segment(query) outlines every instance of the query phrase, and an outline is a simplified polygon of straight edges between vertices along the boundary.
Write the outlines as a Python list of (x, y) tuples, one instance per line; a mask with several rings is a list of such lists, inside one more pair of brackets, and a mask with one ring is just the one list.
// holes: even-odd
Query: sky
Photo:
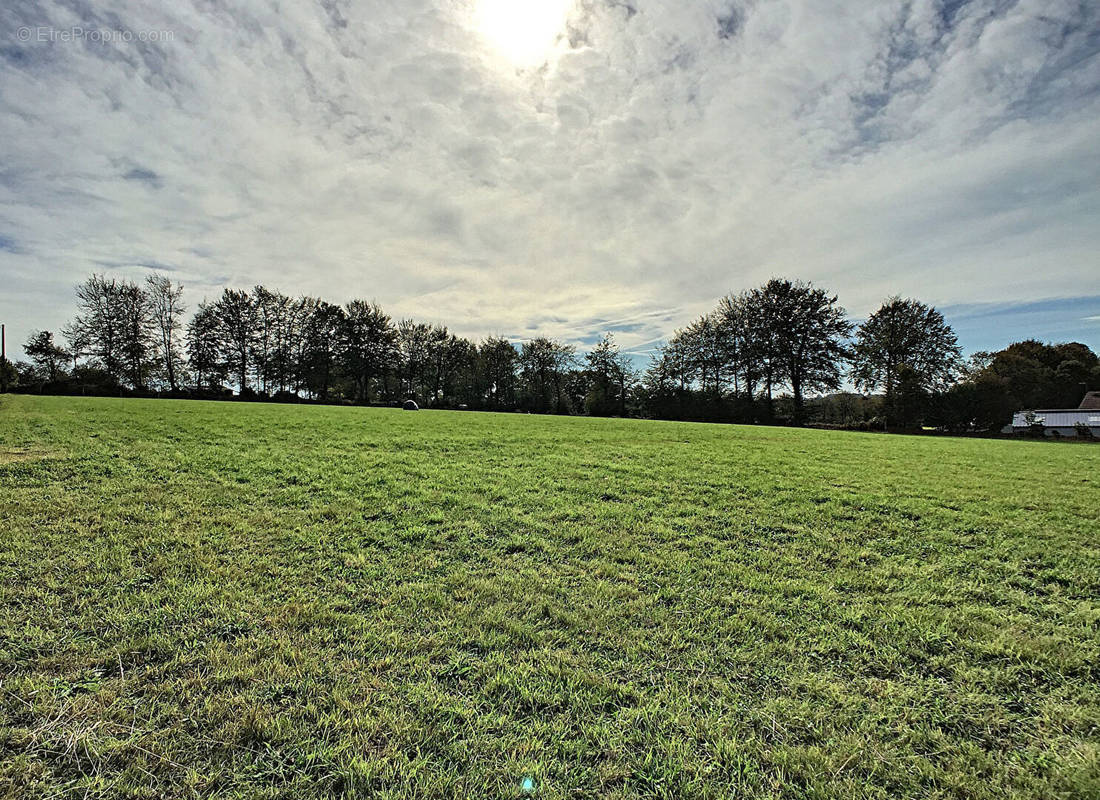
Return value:
[(391, 315), (444, 323), (460, 335), (554, 336), (584, 347), (609, 329), (628, 351), (642, 356), (724, 296), (778, 276), (807, 279), (836, 293), (852, 317), (862, 320), (890, 295), (912, 296), (941, 308), (967, 350), (997, 349), (1016, 339), (1078, 340), (1100, 351), (1100, 4), (1087, 0), (848, 0), (844, 2), (692, 0), (282, 0), (156, 0), (6, 0), (0, 7), (0, 321), (7, 323), (9, 358), (33, 329), (57, 330), (74, 315), (73, 286), (92, 272), (137, 279), (158, 271), (184, 284), (189, 306), (230, 287), (266, 286), (341, 302), (357, 297), (377, 300)]

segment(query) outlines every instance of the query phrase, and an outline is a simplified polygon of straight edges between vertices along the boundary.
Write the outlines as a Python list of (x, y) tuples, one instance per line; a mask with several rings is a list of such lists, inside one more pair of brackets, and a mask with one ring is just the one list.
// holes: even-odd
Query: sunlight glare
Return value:
[(476, 0), (476, 23), (481, 34), (505, 57), (514, 65), (521, 68), (537, 66), (544, 62), (558, 37), (563, 32), (567, 16), (574, 0)]

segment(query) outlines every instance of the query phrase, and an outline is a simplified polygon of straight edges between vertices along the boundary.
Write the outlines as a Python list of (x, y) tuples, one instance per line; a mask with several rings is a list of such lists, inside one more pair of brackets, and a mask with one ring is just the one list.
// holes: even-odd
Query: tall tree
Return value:
[(371, 385), (393, 367), (396, 354), (396, 333), (390, 318), (379, 305), (361, 300), (353, 300), (345, 306), (344, 325), (341, 340), (341, 356), (344, 370), (354, 386), (355, 399), (368, 403), (371, 399)]
[(586, 406), (591, 414), (604, 416), (615, 414), (626, 416), (629, 387), (637, 378), (629, 357), (622, 354), (612, 334), (608, 332), (586, 356), (586, 362), (591, 381), (586, 400)]
[(239, 392), (243, 394), (247, 392), (248, 388), (256, 337), (257, 315), (250, 295), (245, 291), (224, 289), (222, 295), (212, 306), (217, 331), (218, 349), (222, 353), (229, 368), (236, 378)]
[(836, 296), (805, 282), (772, 278), (759, 292), (768, 308), (768, 314), (774, 325), (771, 339), (778, 372), (790, 387), (794, 404), (794, 421), (800, 425), (804, 420), (804, 396), (807, 391), (833, 390), (839, 388), (841, 377), (841, 364), (847, 353), (844, 342), (853, 330)]
[(281, 293), (271, 291), (261, 285), (255, 285), (250, 297), (255, 323), (252, 340), (250, 360), (256, 375), (259, 390), (265, 393), (269, 390), (272, 377), (272, 368), (270, 354), (276, 335), (279, 313), (283, 298)]
[(76, 287), (78, 315), (63, 331), (74, 358), (89, 357), (107, 374), (112, 383), (119, 384), (126, 361), (125, 330), (127, 324), (123, 299), (125, 283), (116, 279), (94, 274)]
[(122, 330), (122, 350), (130, 385), (135, 389), (145, 388), (149, 381), (155, 345), (154, 321), (149, 297), (142, 287), (130, 281), (119, 282), (123, 325)]
[(766, 286), (749, 291), (744, 297), (743, 308), (745, 328), (745, 353), (759, 369), (759, 382), (762, 387), (766, 420), (771, 421), (774, 417), (774, 395), (776, 388), (783, 384), (785, 370), (778, 339), (778, 330), (782, 324), (781, 313), (775, 298), (766, 291)]
[(168, 277), (161, 275), (151, 275), (146, 280), (146, 288), (157, 341), (157, 350), (165, 377), (172, 392), (178, 391), (180, 380), (180, 372), (183, 361), (181, 350), (181, 340), (182, 318), (186, 311), (182, 301), (183, 287), (179, 284), (174, 284)]
[(477, 349), (468, 339), (447, 333), (443, 328), (444, 336), (436, 343), (435, 366), (439, 398), (443, 404), (453, 406), (464, 400), (469, 399), (471, 388), (475, 381), (472, 375), (476, 360)]
[(215, 307), (203, 301), (198, 307), (187, 328), (187, 344), (188, 358), (195, 381), (195, 386), (198, 391), (211, 390), (221, 385), (227, 375), (227, 368), (220, 348), (219, 333), (219, 322)]
[(570, 409), (564, 383), (565, 372), (575, 364), (575, 348), (562, 342), (544, 337), (536, 337), (523, 344), (520, 356), (521, 371), (524, 382), (528, 409), (541, 412), (568, 413)]
[(695, 368), (693, 360), (690, 356), (690, 343), (686, 341), (682, 331), (678, 331), (653, 354), (642, 379), (642, 397), (647, 414), (660, 418), (684, 419), (692, 416), (692, 384)]
[(714, 403), (721, 401), (732, 379), (735, 360), (735, 342), (724, 326), (725, 317), (718, 313), (712, 312), (702, 316), (689, 325), (680, 335), (682, 344), (687, 350), (702, 392)]
[(716, 313), (720, 319), (719, 325), (725, 339), (733, 385), (733, 393), (751, 400), (755, 393), (760, 380), (761, 368), (751, 337), (752, 325), (751, 293), (746, 292), (737, 295), (731, 294), (727, 295), (720, 300)]
[[(859, 328), (852, 356), (852, 377), (858, 387), (872, 391), (882, 388), (885, 393), (885, 418), (888, 425), (902, 408), (899, 390), (904, 377), (904, 386), (908, 394), (918, 390), (926, 392), (948, 388), (961, 367), (961, 353), (955, 333), (939, 311), (919, 301), (895, 297), (889, 299)], [(913, 420), (901, 419), (902, 424)], [(913, 405), (908, 399), (904, 405)]]
[(337, 375), (338, 359), (340, 348), (340, 337), (345, 325), (344, 311), (340, 306), (317, 300), (305, 326), (304, 337), (305, 343), (303, 360), (301, 370), (305, 386), (313, 396), (322, 400), (328, 399)]
[(305, 328), (320, 300), (316, 298), (301, 298), (297, 300), (278, 291), (259, 285), (252, 290), (251, 299), (255, 315), (256, 327), (252, 345), (252, 364), (264, 393), (286, 390), (294, 381), (297, 361), (296, 355), (304, 345)]
[(306, 368), (311, 355), (310, 348), (312, 344), (309, 334), (309, 326), (314, 314), (323, 302), (320, 298), (303, 296), (293, 303), (287, 326), (287, 381), (292, 384), (295, 393), (304, 388), (307, 379)]
[(437, 334), (433, 326), (404, 318), (396, 326), (395, 344), (397, 353), (397, 365), (398, 391), (408, 397), (423, 402), (429, 400), (428, 395), (432, 390), (432, 381), (430, 375), (433, 351), (433, 340)]
[(52, 383), (57, 381), (64, 376), (66, 366), (70, 358), (69, 352), (55, 343), (51, 331), (40, 331), (31, 335), (23, 347), (25, 353), (35, 367), (42, 375), (44, 379)]
[(498, 409), (514, 407), (516, 400), (516, 372), (519, 355), (514, 346), (507, 339), (490, 337), (478, 347), (478, 360), (481, 388), (485, 402), (491, 408)]
[(130, 281), (94, 275), (77, 287), (78, 316), (63, 330), (74, 357), (88, 356), (107, 373), (111, 381), (117, 383), (124, 377), (133, 388), (143, 388), (148, 382), (152, 352), (155, 345), (152, 314), (148, 294), (138, 285)]
[(691, 387), (694, 380), (697, 360), (693, 355), (691, 344), (681, 331), (677, 331), (668, 345), (661, 350), (660, 359), (662, 372), (681, 394), (686, 393)]
[(303, 381), (302, 364), (309, 346), (306, 340), (309, 322), (321, 301), (316, 298), (305, 297), (295, 298), (279, 294), (266, 366), (269, 390), (286, 391), (297, 391)]

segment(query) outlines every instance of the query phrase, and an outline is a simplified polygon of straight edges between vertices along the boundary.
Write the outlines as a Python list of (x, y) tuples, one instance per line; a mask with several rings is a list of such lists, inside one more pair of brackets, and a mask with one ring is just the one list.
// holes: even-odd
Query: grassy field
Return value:
[(1100, 447), (1027, 442), (938, 439), (676, 423), (319, 407), (5, 396), (0, 402), (0, 797), (315, 797), (1020, 798), (1100, 798)]

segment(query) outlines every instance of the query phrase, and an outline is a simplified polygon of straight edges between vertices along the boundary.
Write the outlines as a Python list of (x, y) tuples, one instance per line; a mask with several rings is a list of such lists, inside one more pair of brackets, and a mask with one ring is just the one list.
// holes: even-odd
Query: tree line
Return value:
[[(49, 331), (34, 332), (23, 347), (29, 362), (0, 364), (4, 388), (60, 393), (155, 393), (176, 396), (393, 404), (410, 399), (429, 407), (762, 423), (819, 424), (853, 427), (907, 429), (929, 424), (958, 431), (996, 430), (1020, 407), (1074, 406), (1086, 390), (1100, 385), (1100, 362), (1090, 349), (1079, 343), (1052, 345), (1029, 341), (964, 360), (954, 332), (938, 310), (914, 299), (890, 298), (861, 325), (852, 322), (834, 294), (806, 282), (776, 278), (759, 287), (723, 297), (714, 309), (675, 333), (639, 371), (608, 333), (584, 355), (563, 341), (540, 336), (517, 344), (495, 336), (477, 342), (455, 335), (445, 326), (389, 317), (377, 303), (357, 299), (340, 306), (309, 296), (293, 297), (260, 285), (248, 291), (227, 288), (187, 317), (182, 286), (159, 274), (139, 282), (93, 274), (76, 288), (77, 316), (62, 329), (60, 341)], [(840, 392), (846, 380), (857, 392)]]
[(249, 291), (225, 289), (217, 299), (201, 302), (189, 318), (182, 302), (183, 287), (158, 274), (141, 283), (94, 274), (76, 288), (77, 316), (62, 329), (60, 340), (50, 331), (34, 332), (23, 346), (29, 362), (5, 366), (6, 380), (13, 386), (45, 392), (140, 393), (252, 399), (342, 401), (369, 403), (414, 400), (430, 407), (459, 407), (551, 413), (628, 413), (627, 397), (633, 373), (610, 335), (582, 358), (571, 345), (540, 336), (518, 345), (494, 336), (477, 342), (456, 335), (443, 326), (406, 319), (394, 320), (376, 303), (355, 299), (342, 306), (309, 296), (293, 297), (260, 285)]

